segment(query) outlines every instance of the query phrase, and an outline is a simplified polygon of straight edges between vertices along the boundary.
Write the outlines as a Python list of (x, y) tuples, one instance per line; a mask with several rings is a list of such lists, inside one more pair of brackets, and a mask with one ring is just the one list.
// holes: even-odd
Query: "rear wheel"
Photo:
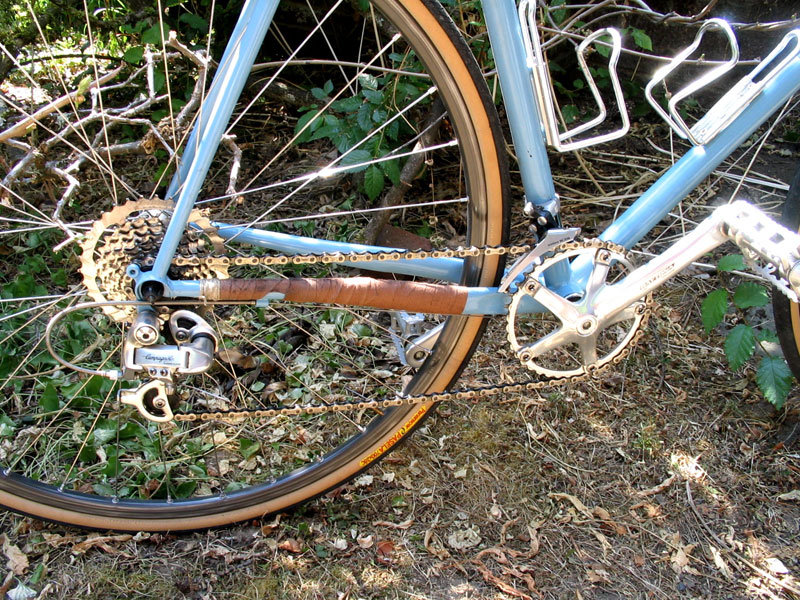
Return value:
[[(387, 409), (266, 418), (156, 423), (116, 400), (117, 384), (63, 369), (44, 348), (44, 327), (57, 311), (86, 300), (122, 301), (132, 296), (122, 270), (133, 261), (145, 268), (151, 263), (171, 207), (159, 198), (195, 111), (182, 111), (206, 92), (181, 65), (189, 50), (174, 45), (167, 60), (156, 55), (152, 63), (104, 78), (113, 65), (99, 60), (88, 69), (54, 60), (48, 90), (16, 71), (8, 100), (13, 127), (90, 75), (99, 89), (38, 118), (36, 127), (5, 138), (4, 161), (14, 166), (3, 179), (0, 230), (2, 298), (0, 304), (0, 504), (18, 512), (86, 527), (125, 530), (174, 530), (210, 527), (286, 509), (335, 487), (384, 456), (434, 408), (431, 403)], [(203, 258), (218, 252), (249, 254), (257, 252), (211, 226), (214, 219), (300, 236), (413, 248), (505, 243), (507, 181), (497, 116), (476, 64), (452, 22), (435, 0), (377, 0), (361, 13), (349, 2), (313, 3), (313, 9), (290, 7), (278, 15), (201, 196), (196, 229), (181, 240), (180, 254)], [(323, 406), (340, 400), (379, 399), (443, 391), (457, 378), (483, 331), (483, 318), (448, 318), (433, 349), (418, 369), (403, 363), (400, 349), (408, 340), (388, 313), (343, 307), (272, 303), (266, 307), (220, 306), (203, 314), (222, 342), (212, 370), (180, 382), (175, 413), (243, 411), (277, 405)], [(122, 305), (70, 313), (54, 337), (55, 350), (65, 358), (93, 370), (116, 366), (125, 325), (132, 314)], [(464, 286), (493, 286), (502, 272), (500, 257), (469, 258), (456, 270)], [(346, 276), (354, 273), (340, 266), (310, 265), (273, 268), (271, 276)], [(224, 273), (174, 269), (174, 277), (257, 276), (252, 267), (240, 266)], [(151, 94), (130, 95), (131, 82), (146, 85)], [(445, 321), (427, 318), (423, 331)], [(69, 82), (57, 73), (56, 66), (74, 76)]]

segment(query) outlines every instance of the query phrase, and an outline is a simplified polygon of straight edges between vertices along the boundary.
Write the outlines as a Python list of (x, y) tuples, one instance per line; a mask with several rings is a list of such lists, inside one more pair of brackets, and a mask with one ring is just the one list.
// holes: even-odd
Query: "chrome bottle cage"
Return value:
[[(621, 85), (616, 70), (622, 46), (620, 33), (615, 28), (606, 28), (594, 32), (582, 41), (576, 51), (580, 67), (592, 93), (598, 108), (598, 115), (591, 120), (560, 133), (556, 107), (549, 70), (542, 49), (536, 22), (536, 1), (523, 0), (518, 7), (519, 18), (522, 26), (523, 38), (535, 93), (538, 101), (547, 143), (562, 153), (621, 138), (628, 132), (630, 123)], [(568, 141), (595, 128), (606, 120), (608, 113), (606, 106), (586, 61), (586, 57), (589, 47), (605, 35), (611, 39), (611, 48), (609, 56), (608, 71), (621, 120), (621, 126), (616, 130), (578, 140)]]

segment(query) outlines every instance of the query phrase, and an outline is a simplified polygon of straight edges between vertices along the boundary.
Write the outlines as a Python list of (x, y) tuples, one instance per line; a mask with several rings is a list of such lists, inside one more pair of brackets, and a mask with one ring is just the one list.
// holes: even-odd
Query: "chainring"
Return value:
[[(595, 374), (599, 369), (623, 359), (641, 336), (650, 314), (651, 295), (646, 296), (613, 315), (599, 315), (595, 303), (601, 290), (620, 280), (634, 269), (633, 260), (623, 247), (597, 240), (590, 240), (583, 242), (572, 242), (561, 245), (530, 272), (514, 294), (510, 303), (507, 325), (507, 338), (513, 350), (522, 364), (543, 377), (560, 379)], [(564, 260), (591, 261), (592, 269), (585, 289), (563, 297), (542, 284), (542, 276), (550, 268)], [(520, 312), (520, 306), (528, 297), (546, 308), (545, 312), (529, 314)]]
[[(83, 244), (81, 259), (81, 271), (88, 295), (94, 300), (100, 302), (111, 302), (136, 300), (131, 278), (126, 275), (126, 268), (135, 262), (144, 271), (148, 270), (153, 264), (174, 208), (171, 203), (158, 199), (130, 201), (105, 213), (94, 223)], [(223, 240), (199, 210), (193, 210), (188, 220), (197, 228), (186, 228), (175, 255), (182, 258), (206, 258), (223, 251)], [(227, 266), (220, 264), (209, 264), (202, 261), (195, 266), (171, 266), (169, 276), (175, 279), (193, 279), (228, 278)], [(136, 312), (133, 307), (114, 306), (110, 304), (102, 307), (104, 312), (118, 322), (130, 321)]]

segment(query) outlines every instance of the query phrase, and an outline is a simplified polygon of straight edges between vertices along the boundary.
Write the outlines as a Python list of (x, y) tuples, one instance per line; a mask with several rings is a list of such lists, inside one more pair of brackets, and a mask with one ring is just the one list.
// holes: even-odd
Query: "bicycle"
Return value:
[[(89, 84), (28, 110), (26, 101), (6, 92), (4, 100), (15, 114), (0, 136), (16, 159), (2, 181), (2, 252), (19, 260), (19, 271), (3, 274), (0, 427), (0, 506), (35, 517), (92, 528), (149, 531), (205, 528), (275, 513), (334, 489), (380, 459), (421, 424), (437, 403), (523, 392), (587, 377), (623, 359), (648, 322), (650, 293), (690, 263), (730, 238), (781, 292), (776, 316), (784, 326), (781, 340), (791, 366), (800, 366), (797, 297), (800, 238), (745, 202), (726, 204), (672, 247), (638, 269), (627, 251), (771, 115), (785, 107), (800, 86), (800, 31), (795, 31), (694, 126), (685, 125), (677, 105), (694, 85), (673, 96), (664, 115), (677, 134), (694, 142), (693, 148), (593, 242), (577, 242), (577, 228), (565, 228), (550, 169), (545, 143), (566, 150), (624, 135), (628, 126), (619, 80), (610, 68), (622, 122), (617, 130), (586, 138), (587, 128), (561, 130), (535, 23), (536, 5), (505, 0), (483, 5), (525, 192), (524, 210), (532, 231), (523, 244), (509, 246), (510, 184), (504, 138), (492, 95), (470, 49), (440, 4), (431, 0), (377, 0), (361, 7), (339, 0), (295, 14), (309, 33), (271, 27), (278, 0), (247, 0), (210, 86), (206, 86), (209, 56), (160, 33), (155, 51), (144, 50), (128, 71), (89, 65)], [(510, 348), (534, 380), (472, 389), (452, 389), (492, 315), (506, 319)], [(164, 169), (139, 181), (169, 182), (162, 200), (119, 175), (131, 151), (143, 153), (145, 167), (165, 155)], [(608, 47), (612, 68), (622, 48), (619, 33), (605, 28), (579, 44), (580, 61), (596, 45)], [(46, 175), (59, 192), (36, 206), (26, 198)], [(231, 132), (257, 118), (273, 128), (240, 141)], [(81, 189), (76, 176), (89, 165), (101, 180), (101, 192)], [(261, 166), (242, 173), (243, 144), (266, 156)], [(166, 96), (171, 74), (184, 84), (183, 106)], [(127, 97), (125, 82), (146, 81), (147, 95)], [(709, 28), (733, 35), (724, 21), (712, 20), (698, 32), (697, 44)], [(227, 164), (230, 177), (225, 191), (209, 173)], [(117, 95), (129, 102), (123, 110), (105, 109), (103, 100)], [(200, 71), (197, 81), (181, 73), (181, 59)], [(653, 87), (686, 57), (671, 61), (654, 80)], [(156, 104), (165, 115), (160, 121), (144, 116)]]

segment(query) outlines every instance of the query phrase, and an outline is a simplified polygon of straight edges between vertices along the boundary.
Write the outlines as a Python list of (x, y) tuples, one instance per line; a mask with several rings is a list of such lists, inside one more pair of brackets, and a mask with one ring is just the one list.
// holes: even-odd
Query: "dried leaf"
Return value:
[(300, 542), (294, 538), (287, 538), (278, 544), (279, 549), (294, 553), (301, 553), (302, 549)]
[(672, 569), (678, 574), (686, 570), (689, 564), (689, 557), (697, 545), (698, 544), (690, 544), (684, 546), (680, 544), (670, 558)]
[(269, 535), (279, 526), (281, 519), (281, 513), (276, 515), (274, 520), (270, 523), (266, 524), (261, 527), (261, 531), (262, 535)]
[(246, 355), (235, 349), (222, 349), (216, 354), (219, 360), (244, 369), (252, 369), (257, 365), (257, 361), (251, 356)]
[(8, 591), (7, 596), (8, 600), (29, 600), (36, 597), (38, 594), (38, 592), (28, 587), (22, 583), (19, 583), (15, 588)]
[(574, 496), (569, 494), (559, 493), (549, 493), (548, 497), (556, 499), (567, 500), (572, 503), (574, 507), (588, 518), (593, 519), (592, 514), (589, 510), (578, 498)]
[(456, 530), (448, 535), (447, 542), (451, 547), (457, 550), (461, 550), (471, 548), (477, 546), (481, 541), (480, 532), (477, 525), (473, 525), (468, 528)]
[(731, 578), (731, 574), (730, 569), (721, 554), (717, 548), (710, 544), (709, 548), (715, 565), (724, 576), (729, 579)]
[(7, 568), (17, 575), (23, 575), (30, 565), (27, 556), (20, 550), (17, 545), (11, 543), (6, 535), (2, 534), (0, 537), (0, 541), (2, 541), (2, 550), (8, 560), (6, 564)]
[(346, 550), (348, 548), (348, 544), (346, 540), (343, 538), (338, 538), (334, 540), (333, 544), (334, 548), (340, 551)]
[(533, 557), (537, 555), (539, 551), (540, 547), (538, 532), (538, 528), (528, 526), (527, 528), (530, 539), (530, 547), (529, 556)]
[(424, 546), (428, 552), (441, 560), (448, 558), (452, 555), (444, 548), (435, 533), (433, 528), (429, 528), (424, 535)]
[(55, 534), (51, 533), (43, 532), (43, 538), (47, 544), (53, 547), (58, 547), (67, 544), (71, 544), (75, 542), (79, 539), (78, 536), (70, 535), (66, 536), (59, 534)]
[(790, 492), (778, 495), (776, 499), (783, 501), (795, 501), (800, 500), (800, 490), (793, 490)]
[(677, 478), (677, 474), (673, 474), (673, 475), (663, 481), (659, 484), (653, 487), (637, 492), (637, 496), (644, 497), (654, 495), (663, 492), (673, 484)]
[(610, 577), (608, 572), (605, 569), (597, 568), (595, 569), (591, 569), (587, 571), (587, 579), (592, 583), (611, 583)]
[(360, 548), (367, 549), (373, 546), (374, 542), (374, 538), (371, 534), (367, 536), (360, 536), (356, 538), (356, 540)]
[[(496, 576), (478, 559), (474, 559), (470, 562), (475, 566), (486, 582), (494, 585), (507, 594), (519, 598), (526, 600), (530, 600), (533, 598), (530, 595), (526, 594), (505, 582)], [(528, 584), (529, 588), (533, 589), (533, 582), (531, 578)]]
[(780, 559), (773, 557), (767, 558), (764, 561), (769, 571), (776, 574), (788, 574), (789, 570)]
[(394, 553), (395, 547), (393, 542), (389, 540), (383, 540), (378, 542), (376, 548), (378, 562), (384, 564), (392, 564), (394, 561)]
[(400, 523), (396, 523), (387, 521), (378, 521), (373, 523), (373, 526), (387, 527), (392, 529), (396, 529), (403, 530), (410, 528), (414, 522), (414, 518), (410, 518), (405, 521)]
[(118, 554), (129, 555), (109, 545), (109, 542), (125, 542), (131, 540), (133, 536), (128, 534), (121, 534), (119, 535), (91, 535), (85, 540), (74, 545), (71, 549), (74, 554), (82, 554), (86, 552), (91, 548), (98, 547), (111, 554)]

